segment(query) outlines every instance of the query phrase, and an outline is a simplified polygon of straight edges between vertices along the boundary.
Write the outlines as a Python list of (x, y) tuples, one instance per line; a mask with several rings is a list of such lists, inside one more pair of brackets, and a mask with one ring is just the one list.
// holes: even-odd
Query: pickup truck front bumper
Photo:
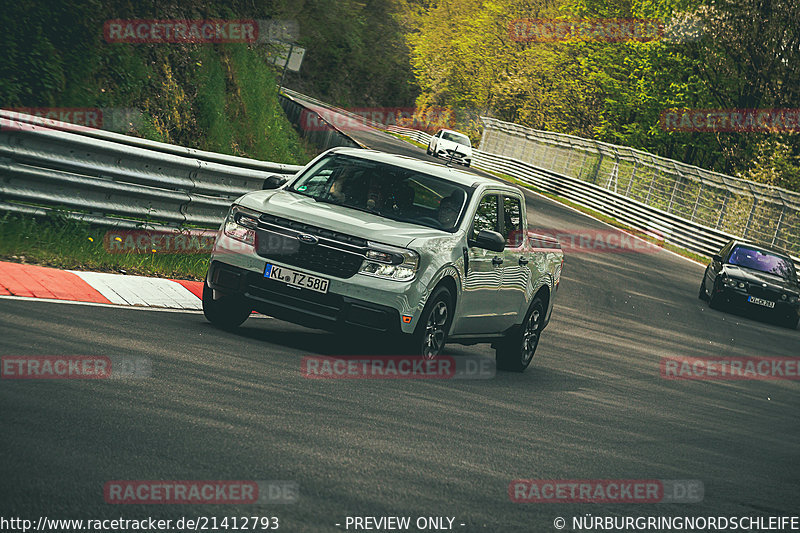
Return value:
[(255, 310), (276, 318), (318, 329), (338, 330), (354, 326), (386, 333), (401, 333), (401, 316), (398, 310), (391, 307), (337, 294), (330, 292), (323, 294), (308, 290), (295, 288), (276, 280), (265, 278), (260, 274), (214, 260), (209, 267), (208, 282), (210, 287), (227, 294), (239, 294), (247, 298)]

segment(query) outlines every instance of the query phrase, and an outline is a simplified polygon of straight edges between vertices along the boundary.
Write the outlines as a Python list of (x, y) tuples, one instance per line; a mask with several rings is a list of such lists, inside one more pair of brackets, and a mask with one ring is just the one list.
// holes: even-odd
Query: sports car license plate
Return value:
[(775, 304), (774, 302), (751, 296), (748, 297), (748, 302), (758, 305), (770, 308), (774, 308)]
[(264, 277), (280, 281), (285, 283), (291, 286), (308, 289), (320, 293), (327, 293), (329, 284), (329, 280), (290, 269), (269, 264), (265, 265)]

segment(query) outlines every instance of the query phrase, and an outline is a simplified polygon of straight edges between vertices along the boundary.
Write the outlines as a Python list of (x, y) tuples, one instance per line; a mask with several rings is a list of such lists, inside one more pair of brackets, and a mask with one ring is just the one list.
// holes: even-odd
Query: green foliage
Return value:
[(310, 156), (279, 108), (274, 70), (266, 61), (266, 51), (259, 45), (169, 44), (125, 44), (104, 42), (102, 30), (105, 20), (117, 18), (246, 18), (221, 2), (192, 3), (175, 0), (158, 5), (146, 3), (132, 4), (124, 0), (111, 0), (107, 2), (61, 0), (47, 3), (25, 1), (10, 5), (0, 12), (0, 23), (5, 30), (0, 36), (0, 45), (8, 52), (0, 56), (0, 104), (3, 108), (34, 107), (134, 108), (142, 112), (142, 118), (129, 133), (150, 139), (231, 154), (289, 163), (305, 163)]
[(742, 178), (768, 185), (781, 187), (793, 190), (800, 191), (800, 156), (795, 155), (787, 139), (777, 135), (767, 137), (761, 140), (756, 144), (754, 157), (750, 167), (737, 174)]
[[(460, 122), (457, 127), (477, 138), (479, 126), (473, 117), (483, 114), (536, 128), (581, 136), (638, 148), (721, 172), (746, 174), (754, 161), (769, 159), (770, 179), (784, 187), (797, 188), (795, 159), (800, 153), (798, 135), (784, 136), (780, 145), (761, 142), (766, 134), (735, 132), (670, 132), (661, 128), (660, 115), (666, 109), (800, 108), (800, 11), (792, 1), (718, 0), (405, 0), (403, 14), (407, 26), (412, 68), (421, 89), (418, 106), (450, 106), (472, 110), (471, 118)], [(682, 38), (665, 38), (644, 42), (592, 42), (575, 38), (555, 43), (516, 42), (508, 30), (513, 20), (531, 18), (594, 19), (623, 18), (663, 20), (666, 36), (677, 34)], [(685, 35), (698, 27), (704, 28), (700, 35)]]

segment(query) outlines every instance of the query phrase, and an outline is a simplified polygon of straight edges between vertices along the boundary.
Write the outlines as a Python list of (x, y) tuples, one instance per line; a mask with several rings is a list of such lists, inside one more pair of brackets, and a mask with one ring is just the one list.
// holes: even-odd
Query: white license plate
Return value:
[(306, 289), (321, 293), (327, 293), (329, 284), (329, 280), (290, 269), (269, 264), (265, 265), (264, 277), (280, 281), (292, 286)]
[(758, 298), (751, 296), (748, 297), (748, 302), (758, 305), (770, 308), (774, 308), (775, 304), (774, 302)]

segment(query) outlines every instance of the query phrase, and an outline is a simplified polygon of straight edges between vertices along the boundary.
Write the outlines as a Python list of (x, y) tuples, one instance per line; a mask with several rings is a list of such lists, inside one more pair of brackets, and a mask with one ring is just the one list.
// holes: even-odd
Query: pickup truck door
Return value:
[(502, 232), (506, 240), (506, 247), (503, 253), (503, 273), (498, 301), (499, 331), (505, 330), (514, 325), (521, 323), (523, 314), (527, 311), (527, 305), (531, 297), (531, 267), (535, 265), (537, 258), (531, 253), (530, 248), (527, 244), (527, 234), (521, 198), (515, 195), (502, 195)]
[[(497, 314), (497, 299), (503, 273), (502, 252), (495, 252), (470, 245), (466, 252), (466, 272), (458, 317), (453, 326), (452, 334), (479, 334), (499, 332), (499, 318)], [(482, 229), (500, 231), (499, 217), (500, 195), (493, 193), (487, 193), (480, 200), (469, 231), (470, 238)]]

